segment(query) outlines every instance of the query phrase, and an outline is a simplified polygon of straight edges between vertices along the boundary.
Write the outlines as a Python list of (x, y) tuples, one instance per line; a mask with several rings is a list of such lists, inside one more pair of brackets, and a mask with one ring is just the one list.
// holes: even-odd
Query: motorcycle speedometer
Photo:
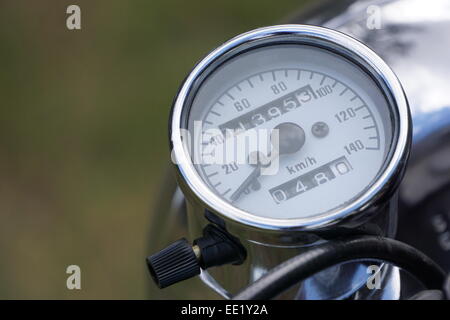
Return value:
[(228, 220), (261, 229), (283, 230), (317, 228), (330, 225), (363, 214), (368, 208), (378, 205), (390, 197), (402, 173), (408, 153), (410, 130), (408, 105), (400, 83), (387, 65), (371, 50), (356, 40), (339, 32), (319, 27), (296, 25), (281, 25), (254, 30), (232, 39), (213, 51), (196, 66), (184, 82), (175, 100), (171, 116), (170, 137), (173, 155), (185, 194), (209, 210)]

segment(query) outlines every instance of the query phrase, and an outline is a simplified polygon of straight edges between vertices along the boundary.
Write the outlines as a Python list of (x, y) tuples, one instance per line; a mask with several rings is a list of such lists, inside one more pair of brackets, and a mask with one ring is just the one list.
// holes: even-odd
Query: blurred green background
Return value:
[[(224, 1), (196, 1), (48, 0), (0, 0), (0, 298), (40, 299), (55, 298), (144, 299), (158, 297), (156, 291), (149, 292), (150, 280), (144, 264), (152, 209), (157, 199), (168, 157), (167, 134), (167, 118), (172, 99), (181, 81), (197, 61), (210, 50), (236, 34), (261, 26), (278, 23), (283, 18), (301, 8), (305, 1), (294, 0)], [(69, 31), (66, 27), (66, 7), (74, 3), (81, 7), (82, 31)], [(67, 290), (66, 285), (66, 267), (72, 264), (80, 265), (82, 272), (82, 290)]]

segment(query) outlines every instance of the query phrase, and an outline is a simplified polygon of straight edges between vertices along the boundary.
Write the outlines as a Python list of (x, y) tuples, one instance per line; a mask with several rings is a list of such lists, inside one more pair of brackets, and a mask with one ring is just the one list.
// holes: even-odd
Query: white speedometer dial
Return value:
[(399, 117), (407, 118), (407, 113), (399, 116), (398, 105), (382, 82), (383, 78), (358, 52), (353, 53), (330, 40), (328, 34), (318, 41), (306, 34), (317, 29), (304, 26), (297, 35), (295, 27), (290, 26), (292, 34), (288, 35), (282, 29), (277, 37), (269, 31), (266, 37), (241, 41), (239, 45), (231, 43), (227, 51), (220, 48), (197, 67), (197, 73), (188, 78), (189, 87), (182, 92), (175, 105), (175, 125), (187, 130), (189, 138), (183, 141), (183, 150), (187, 150), (190, 164), (182, 171), (195, 193), (201, 193), (200, 198), (208, 197), (211, 206), (221, 202), (221, 209), (242, 213), (246, 220), (251, 216), (285, 221), (318, 217), (350, 207), (371, 190), (381, 188), (377, 184), (386, 171), (399, 144)]
[[(256, 49), (227, 62), (205, 81), (192, 105), (189, 128), (194, 136), (194, 120), (202, 125), (202, 130), (195, 133), (202, 142), (202, 148), (195, 149), (199, 152), (197, 170), (207, 184), (219, 195), (243, 210), (266, 217), (295, 218), (320, 214), (350, 201), (371, 183), (383, 165), (386, 154), (386, 134), (390, 135), (390, 119), (380, 114), (389, 114), (387, 104), (381, 92), (368, 75), (345, 59), (323, 49), (298, 45), (283, 45)], [(255, 178), (243, 183), (258, 167), (251, 163), (249, 157), (253, 152), (269, 153), (258, 150), (258, 144), (248, 143), (247, 150), (237, 143), (238, 136), (252, 129), (258, 137), (275, 128), (279, 129), (278, 134), (281, 148), (288, 135), (293, 136), (291, 143), (298, 143), (298, 139), (304, 141), (297, 151), (279, 155), (277, 170), (269, 175), (255, 174)], [(226, 154), (225, 140), (234, 139), (238, 148), (229, 162), (223, 157), (222, 161), (211, 161), (211, 154)], [(226, 129), (241, 130), (233, 136), (227, 135)], [(239, 159), (248, 159), (248, 163), (243, 163)]]

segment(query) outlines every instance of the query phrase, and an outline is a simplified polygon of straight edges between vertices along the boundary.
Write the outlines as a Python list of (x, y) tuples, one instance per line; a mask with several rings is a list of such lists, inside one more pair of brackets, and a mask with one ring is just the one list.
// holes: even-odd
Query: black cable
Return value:
[(248, 300), (271, 299), (297, 283), (327, 268), (341, 263), (359, 259), (385, 261), (393, 264), (409, 272), (425, 285), (429, 289), (442, 289), (446, 274), (436, 263), (423, 253), (412, 247), (402, 242), (388, 238), (373, 236), (354, 236), (328, 242), (311, 248), (295, 257), (288, 260), (274, 268), (258, 280), (233, 297), (236, 300)]

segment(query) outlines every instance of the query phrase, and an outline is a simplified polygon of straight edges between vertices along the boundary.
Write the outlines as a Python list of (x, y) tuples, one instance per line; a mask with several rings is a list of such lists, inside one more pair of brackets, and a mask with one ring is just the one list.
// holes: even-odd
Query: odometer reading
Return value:
[(352, 169), (352, 167), (345, 156), (343, 156), (302, 175), (286, 182), (269, 190), (269, 192), (277, 204), (290, 199), (294, 197), (326, 183), (338, 177), (349, 173)]
[[(305, 103), (317, 98), (310, 85), (307, 85), (283, 96), (262, 106), (256, 108), (220, 125), (219, 127), (224, 133), (227, 129), (240, 131), (243, 130), (248, 130), (256, 127), (271, 120), (281, 116), (288, 112), (300, 107)], [(242, 101), (247, 101), (249, 107), (250, 105), (247, 99), (243, 98)], [(283, 88), (287, 88), (283, 81)], [(277, 94), (282, 89), (278, 89)], [(245, 105), (243, 102), (240, 106)]]

